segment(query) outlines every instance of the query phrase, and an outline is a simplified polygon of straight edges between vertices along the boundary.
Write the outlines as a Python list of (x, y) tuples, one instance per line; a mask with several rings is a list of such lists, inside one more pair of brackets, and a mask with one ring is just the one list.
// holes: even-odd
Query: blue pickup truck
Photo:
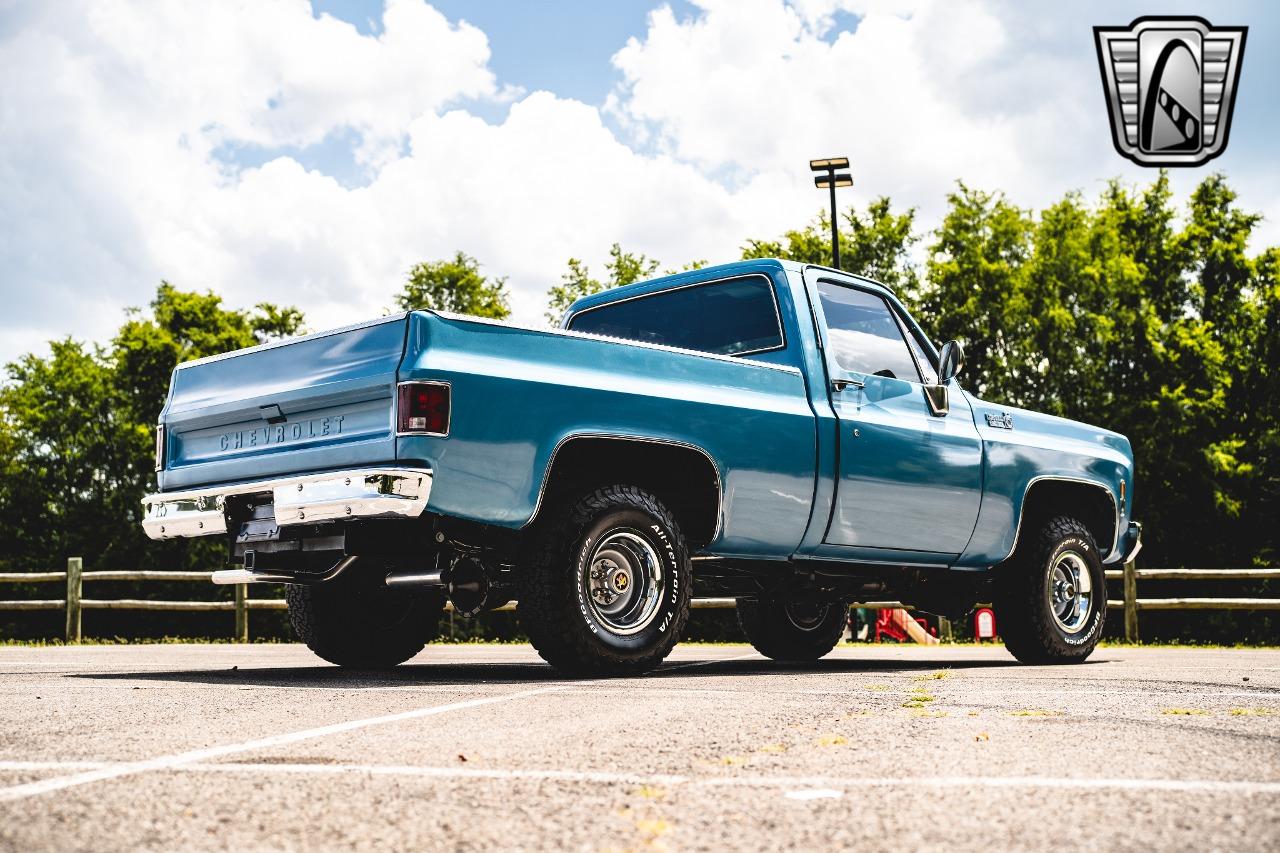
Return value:
[(1134, 464), (1128, 439), (1105, 429), (979, 400), (961, 388), (962, 349), (955, 341), (937, 349), (890, 290), (867, 278), (786, 261), (754, 259), (655, 279), (582, 298), (567, 311), (560, 329), (534, 329), (463, 316), (417, 311), (182, 364), (174, 372), (155, 441), (158, 492), (144, 498), (144, 530), (152, 538), (224, 536), (233, 568), (215, 573), (215, 583), (283, 582), (296, 633), (322, 658), (346, 667), (387, 667), (413, 657), (433, 635), (446, 602), (468, 615), (516, 600), (521, 625), (545, 661), (571, 673), (628, 674), (655, 668), (669, 653), (684, 628), (693, 594), (736, 597), (740, 626), (759, 652), (778, 660), (817, 660), (839, 643), (851, 602), (891, 598), (955, 619), (992, 600), (1006, 646), (1021, 662), (1081, 662), (1099, 640), (1106, 612), (1103, 566), (1133, 558), (1141, 529), (1131, 518)]

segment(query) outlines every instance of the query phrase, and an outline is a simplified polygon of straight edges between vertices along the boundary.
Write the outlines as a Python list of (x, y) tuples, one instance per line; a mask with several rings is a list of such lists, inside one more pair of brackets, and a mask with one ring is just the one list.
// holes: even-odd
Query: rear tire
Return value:
[(331, 581), (312, 585), (287, 585), (286, 592), (290, 622), (297, 636), (320, 658), (343, 667), (361, 669), (383, 669), (393, 667), (415, 656), (428, 641), (438, 636), (438, 623), (444, 604), (444, 594), (437, 590), (393, 590), (379, 583), (382, 577), (375, 572), (372, 577), (343, 575)]
[(757, 600), (738, 599), (737, 604), (738, 623), (749, 641), (762, 654), (777, 661), (810, 662), (818, 660), (834, 649), (842, 637), (848, 618), (848, 606), (842, 602), (818, 604), (790, 601), (782, 597), (770, 597)]
[(634, 486), (616, 485), (596, 490), (558, 511), (539, 533), (523, 570), (517, 608), (520, 622), (540, 656), (555, 668), (570, 675), (622, 676), (642, 674), (658, 666), (673, 648), (688, 618), (692, 573), (685, 543), (673, 516), (656, 497)]
[(1105, 575), (1097, 547), (1092, 536), (1083, 524), (1070, 516), (1058, 516), (1044, 523), (1033, 540), (999, 571), (996, 582), (996, 603), (997, 627), (1008, 649), (1019, 661), (1030, 664), (1079, 663), (1089, 656), (1100, 639), (1106, 616), (1106, 596)]

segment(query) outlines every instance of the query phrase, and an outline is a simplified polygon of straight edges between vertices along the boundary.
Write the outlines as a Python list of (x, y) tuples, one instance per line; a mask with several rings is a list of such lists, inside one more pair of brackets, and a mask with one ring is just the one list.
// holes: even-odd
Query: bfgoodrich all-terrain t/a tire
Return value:
[(539, 534), (523, 568), (517, 609), (521, 624), (541, 658), (563, 672), (575, 675), (625, 676), (639, 674), (657, 667), (673, 648), (688, 618), (692, 573), (685, 543), (673, 516), (656, 497), (634, 486), (616, 485), (594, 491), (558, 509)]
[(778, 597), (768, 597), (758, 600), (738, 599), (737, 616), (740, 627), (757, 651), (773, 660), (804, 662), (816, 661), (830, 652), (839, 642), (847, 623), (848, 607), (843, 602), (815, 603), (791, 601)]
[(438, 626), (444, 603), (443, 594), (436, 590), (393, 590), (380, 583), (381, 573), (372, 576), (344, 575), (327, 582), (313, 585), (288, 585), (286, 592), (290, 621), (295, 633), (320, 658), (340, 666), (359, 669), (383, 669), (398, 665), (420, 652), (426, 643), (438, 635)]
[(997, 626), (1008, 650), (1021, 662), (1038, 664), (1057, 663), (1080, 663), (1088, 657), (1101, 637), (1106, 613), (1105, 573), (1095, 541), (1085, 526), (1076, 519), (1065, 515), (1049, 519), (1009, 563), (998, 570), (996, 594)]

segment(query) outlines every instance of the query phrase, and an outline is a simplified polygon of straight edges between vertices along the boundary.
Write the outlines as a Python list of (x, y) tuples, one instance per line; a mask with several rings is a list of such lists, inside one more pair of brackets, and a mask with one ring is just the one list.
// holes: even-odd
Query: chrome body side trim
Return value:
[(559, 328), (544, 328), (520, 325), (492, 319), (440, 311), (431, 311), (436, 315), (446, 319), (469, 322), (549, 335), (575, 338), (687, 355), (741, 365), (786, 372), (802, 376), (802, 371), (795, 366), (751, 359), (743, 356), (729, 356), (647, 342), (637, 341)]
[(274, 504), (275, 517), (281, 524), (315, 522), (346, 518), (399, 517), (417, 517), (425, 510), (432, 485), (432, 471), (424, 469), (392, 468), (369, 468), (300, 475), (153, 494), (143, 498), (144, 511), (143, 528), (149, 539), (165, 539), (223, 534), (228, 532), (225, 510), (227, 498), (270, 493)]
[(1018, 523), (1015, 529), (1015, 536), (1010, 550), (1000, 562), (1008, 560), (1016, 551), (1020, 536), (1022, 523), (1026, 513), (1026, 499), (1031, 487), (1036, 483), (1042, 481), (1056, 481), (1077, 483), (1092, 486), (1104, 492), (1112, 502), (1115, 517), (1112, 541), (1108, 544), (1108, 550), (1100, 557), (1104, 563), (1115, 551), (1119, 540), (1121, 516), (1115, 496), (1105, 485), (1093, 480), (1062, 475), (1038, 475), (1030, 479), (1025, 487), (1023, 497), (1019, 509)]
[(714, 541), (720, 534), (723, 522), (723, 482), (718, 465), (709, 453), (699, 446), (675, 440), (617, 434), (597, 433), (574, 433), (561, 439), (552, 450), (549, 456), (533, 511), (529, 519), (522, 527), (526, 527), (536, 519), (542, 504), (551, 472), (558, 454), (563, 446), (576, 439), (597, 439), (631, 441), (635, 442), (668, 445), (696, 451), (706, 458), (715, 474), (717, 494), (716, 521), (710, 541)]

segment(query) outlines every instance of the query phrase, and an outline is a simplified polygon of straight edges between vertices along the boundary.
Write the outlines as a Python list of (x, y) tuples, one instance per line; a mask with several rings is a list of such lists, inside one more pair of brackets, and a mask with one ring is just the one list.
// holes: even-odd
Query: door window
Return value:
[(899, 317), (900, 327), (915, 357), (917, 368), (923, 373), (925, 384), (938, 384), (937, 372), (918, 335)]
[(874, 375), (920, 383), (921, 379), (915, 361), (901, 332), (899, 323), (890, 307), (882, 297), (869, 292), (822, 281), (817, 288), (827, 326), (830, 355), (840, 369), (847, 372)]

